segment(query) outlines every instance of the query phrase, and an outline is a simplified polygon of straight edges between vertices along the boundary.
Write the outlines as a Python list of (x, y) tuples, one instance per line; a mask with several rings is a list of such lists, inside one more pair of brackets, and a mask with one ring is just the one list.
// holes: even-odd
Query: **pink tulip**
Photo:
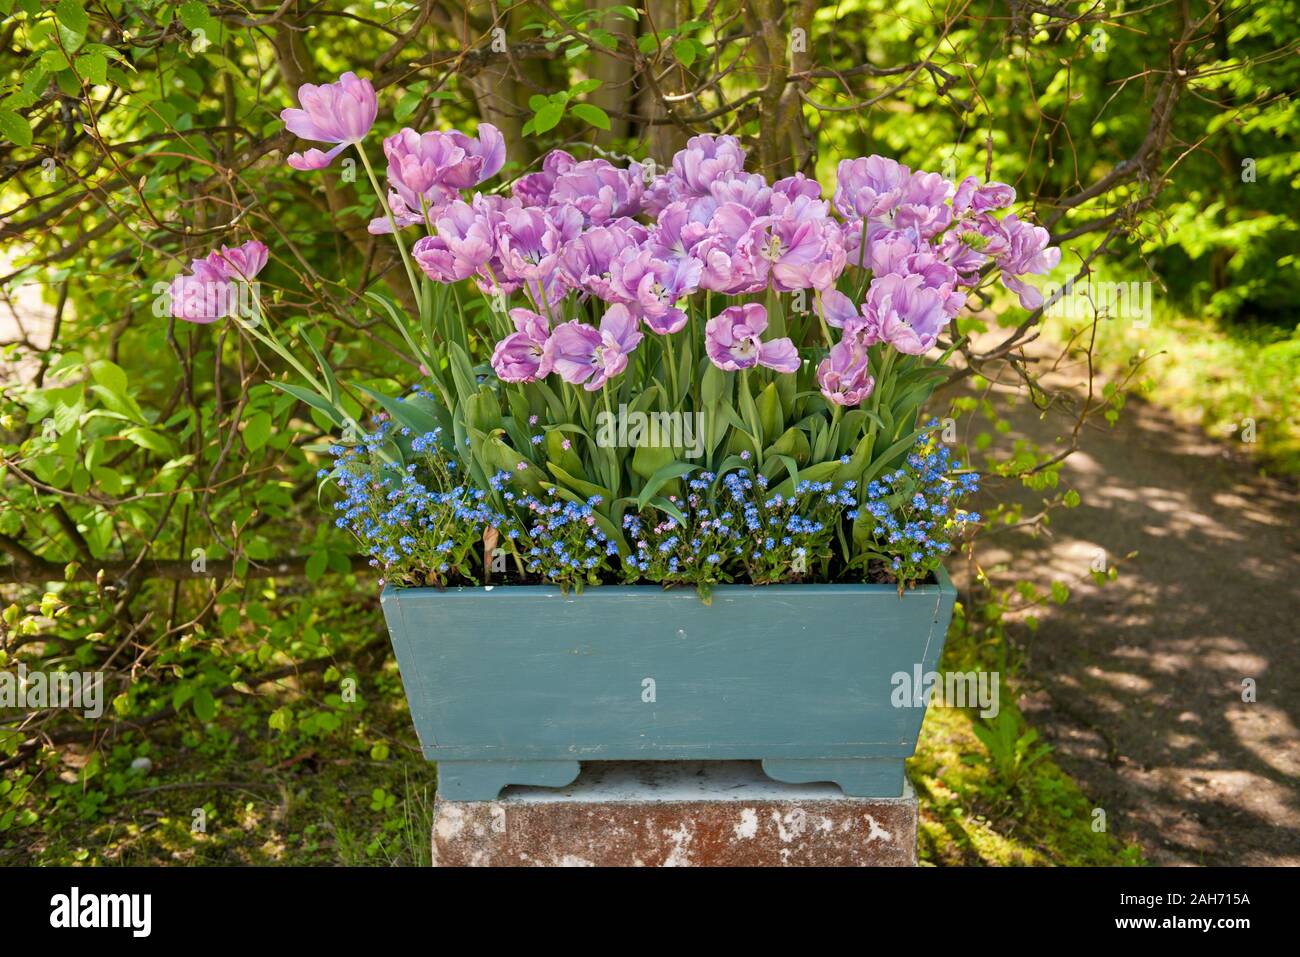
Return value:
[(597, 391), (609, 380), (622, 373), (627, 366), (629, 355), (644, 336), (637, 328), (637, 320), (625, 305), (617, 304), (607, 310), (598, 329), (575, 320), (558, 325), (547, 341), (542, 366), (545, 372), (554, 371), (571, 384), (582, 384), (587, 391)]
[(491, 363), (499, 378), (507, 382), (530, 382), (545, 376), (549, 370), (545, 368), (545, 347), (550, 335), (547, 320), (538, 314), (527, 309), (512, 309), (509, 314), (517, 330), (499, 342), (494, 350)]
[(856, 406), (868, 397), (874, 389), (874, 378), (869, 374), (867, 352), (848, 338), (834, 345), (827, 356), (817, 367), (817, 380), (822, 394), (831, 403), (843, 406)]
[(799, 370), (800, 362), (798, 351), (788, 337), (765, 342), (760, 339), (768, 324), (767, 312), (763, 304), (749, 303), (739, 306), (729, 307), (707, 322), (706, 329), (706, 350), (712, 363), (726, 371), (736, 371), (760, 365), (777, 371), (791, 373)]
[(326, 153), (314, 148), (302, 153), (293, 153), (288, 160), (289, 165), (298, 170), (324, 169), (348, 145), (360, 142), (368, 134), (376, 119), (378, 107), (377, 97), (371, 81), (359, 78), (353, 72), (345, 72), (336, 83), (323, 85), (303, 84), (297, 93), (302, 109), (287, 108), (281, 112), (281, 119), (292, 133), (304, 139), (338, 145)]

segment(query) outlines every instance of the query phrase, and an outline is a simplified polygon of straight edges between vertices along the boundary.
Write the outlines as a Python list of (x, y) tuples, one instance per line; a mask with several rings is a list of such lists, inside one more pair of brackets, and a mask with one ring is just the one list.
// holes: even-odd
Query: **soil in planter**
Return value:
[[(830, 574), (824, 577), (812, 578), (795, 577), (779, 582), (754, 582), (746, 578), (738, 578), (726, 584), (739, 584), (760, 587), (769, 584), (836, 584), (859, 583), (898, 585), (898, 580), (883, 561), (874, 560), (869, 562), (866, 576), (862, 578), (850, 574), (841, 562), (831, 562)], [(507, 586), (539, 585), (550, 584), (540, 576), (523, 574), (512, 565), (506, 571), (493, 573), (487, 582), (456, 575), (450, 576), (442, 587), (478, 587), (484, 584)], [(598, 577), (597, 582), (586, 587), (602, 585), (629, 585), (658, 588), (696, 587), (690, 583), (661, 583), (642, 581), (627, 583), (618, 575), (606, 574)], [(400, 587), (426, 587), (437, 583), (423, 581), (407, 576), (400, 580), (392, 582)], [(938, 582), (932, 572), (923, 579), (909, 584), (908, 588)]]

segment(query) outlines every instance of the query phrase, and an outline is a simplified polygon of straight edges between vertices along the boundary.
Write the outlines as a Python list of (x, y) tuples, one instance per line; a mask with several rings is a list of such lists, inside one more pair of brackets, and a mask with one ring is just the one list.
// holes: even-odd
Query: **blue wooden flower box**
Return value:
[(718, 586), (709, 605), (688, 589), (666, 591), (654, 586), (604, 586), (566, 595), (550, 586), (384, 589), (382, 603), (414, 723), (426, 758), (438, 762), (439, 792), (453, 800), (491, 800), (509, 783), (562, 787), (576, 778), (582, 760), (760, 760), (769, 777), (792, 783), (830, 781), (856, 796), (899, 796), (903, 790), (903, 762), (915, 748), (925, 708), (893, 706), (893, 675), (937, 669), (956, 593), (942, 570), (936, 584), (919, 586), (900, 597), (893, 585)]

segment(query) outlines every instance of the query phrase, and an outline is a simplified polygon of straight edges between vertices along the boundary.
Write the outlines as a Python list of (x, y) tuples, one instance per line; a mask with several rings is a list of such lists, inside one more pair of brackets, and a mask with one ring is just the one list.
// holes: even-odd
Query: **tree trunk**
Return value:
[[(629, 112), (628, 105), (634, 101), (633, 88), (633, 67), (631, 62), (623, 57), (627, 55), (624, 49), (619, 57), (596, 46), (593, 50), (590, 78), (602, 80), (602, 85), (586, 99), (610, 114), (611, 129), (607, 131), (597, 131), (596, 142), (603, 147), (611, 148), (630, 137), (631, 124), (628, 118), (612, 114)], [(607, 16), (600, 20), (600, 24), (621, 39), (620, 46), (636, 42), (632, 22), (621, 16)], [(607, 10), (619, 4), (619, 0), (596, 0), (594, 6), (598, 9)]]
[[(474, 96), (480, 120), (496, 126), (504, 137), (508, 157), (526, 163), (533, 153), (532, 145), (524, 140), (521, 129), (528, 116), (523, 108), (530, 94), (515, 80), (515, 69), (508, 55), (491, 62), (464, 78)], [(504, 48), (507, 53), (510, 45), (518, 42), (521, 35), (510, 19), (495, 23), (491, 19), (492, 5), (482, 0), (465, 4), (466, 17), (458, 19), (459, 39), (464, 49), (487, 46), (495, 51)]]
[[(669, 122), (645, 122), (639, 132), (640, 137), (646, 145), (647, 153), (661, 168), (669, 164), (674, 154), (685, 146), (689, 133), (678, 124)], [(684, 0), (646, 0), (644, 8), (647, 14), (644, 32), (650, 33), (650, 28), (662, 36), (690, 17), (689, 3)], [(642, 78), (638, 99), (638, 113), (648, 118), (662, 120), (668, 118), (668, 111), (649, 80)], [(671, 69), (656, 85), (663, 94), (682, 93), (685, 89), (685, 69), (679, 66)]]
[(816, 9), (816, 0), (801, 0), (794, 11), (788, 28), (782, 24), (784, 0), (749, 0), (748, 15), (751, 31), (756, 35), (752, 43), (758, 73), (766, 80), (759, 98), (759, 122), (758, 155), (762, 174), (773, 180), (790, 175), (797, 170), (807, 170), (812, 160), (811, 138), (803, 114), (798, 83), (789, 82), (790, 73), (808, 69), (811, 64), (811, 21)]

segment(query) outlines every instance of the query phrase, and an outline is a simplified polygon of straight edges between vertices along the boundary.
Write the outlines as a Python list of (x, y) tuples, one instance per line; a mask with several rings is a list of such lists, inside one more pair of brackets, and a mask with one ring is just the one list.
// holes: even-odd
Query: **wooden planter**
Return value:
[(548, 585), (438, 590), (385, 588), (381, 600), (415, 726), (426, 758), (438, 762), (439, 792), (451, 800), (491, 800), (509, 783), (563, 787), (575, 780), (582, 760), (761, 760), (764, 771), (775, 780), (797, 783), (831, 780), (852, 796), (897, 797), (903, 792), (903, 761), (914, 751), (925, 708), (892, 705), (893, 675), (936, 671), (956, 594), (942, 570), (936, 584), (917, 587), (901, 596), (888, 585), (719, 586), (706, 606), (691, 589), (666, 591), (654, 586), (596, 587), (569, 596)]

